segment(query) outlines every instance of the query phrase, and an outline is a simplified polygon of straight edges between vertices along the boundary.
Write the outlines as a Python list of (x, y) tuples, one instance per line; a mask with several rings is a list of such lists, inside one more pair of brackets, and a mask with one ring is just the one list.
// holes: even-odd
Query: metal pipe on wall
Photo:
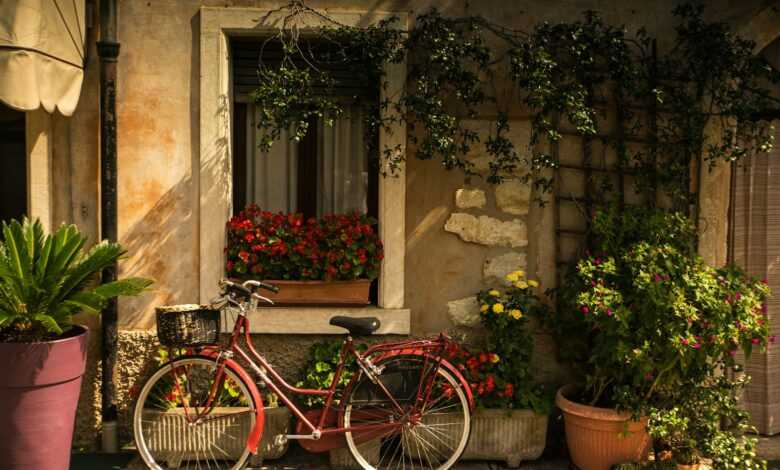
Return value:
[[(97, 49), (100, 60), (100, 209), (101, 240), (117, 241), (117, 141), (116, 96), (117, 62), (120, 46), (117, 40), (117, 7), (116, 0), (100, 0), (100, 34)], [(102, 342), (102, 381), (101, 386), (103, 431), (102, 436), (103, 450), (107, 452), (118, 452), (116, 429), (117, 412), (114, 379), (117, 345), (117, 324), (118, 316), (116, 299), (112, 299), (103, 311), (101, 324)], [(117, 279), (117, 264), (103, 270), (102, 282), (111, 282)]]

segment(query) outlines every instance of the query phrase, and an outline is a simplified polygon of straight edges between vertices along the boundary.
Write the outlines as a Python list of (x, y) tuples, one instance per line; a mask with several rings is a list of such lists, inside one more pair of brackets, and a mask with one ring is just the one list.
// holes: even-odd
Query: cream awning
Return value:
[(64, 116), (72, 115), (78, 102), (83, 76), (85, 33), (85, 0), (0, 0), (0, 100), (13, 108), (24, 111), (34, 110), (41, 106), (50, 114), (56, 107)]

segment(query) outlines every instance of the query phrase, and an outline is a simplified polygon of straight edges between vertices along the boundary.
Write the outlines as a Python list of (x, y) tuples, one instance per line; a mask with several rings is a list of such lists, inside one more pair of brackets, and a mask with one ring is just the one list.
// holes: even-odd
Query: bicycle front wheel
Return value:
[(153, 374), (140, 391), (135, 407), (133, 420), (135, 441), (139, 453), (148, 467), (154, 470), (177, 469), (197, 469), (238, 470), (244, 468), (250, 453), (246, 448), (247, 439), (255, 423), (256, 406), (247, 386), (239, 376), (225, 366), (224, 373), (218, 378), (218, 363), (212, 359), (197, 357), (176, 359), (164, 365)]
[[(345, 428), (355, 429), (345, 434), (348, 447), (356, 461), (365, 469), (389, 470), (413, 468), (446, 470), (455, 464), (465, 450), (470, 434), (470, 410), (468, 401), (458, 381), (446, 370), (418, 357), (406, 356), (391, 359), (383, 363), (384, 368), (379, 378), (389, 395), (365, 376), (359, 377), (346, 399), (343, 419)], [(420, 402), (417, 398), (419, 384), (426, 379), (432, 379), (429, 395)]]

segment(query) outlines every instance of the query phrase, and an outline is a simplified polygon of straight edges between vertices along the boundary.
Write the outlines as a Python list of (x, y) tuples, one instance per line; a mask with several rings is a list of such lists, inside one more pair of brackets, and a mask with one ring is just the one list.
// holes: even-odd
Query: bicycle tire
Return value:
[[(445, 470), (453, 466), (465, 451), (471, 432), (469, 403), (459, 381), (446, 369), (439, 367), (435, 380), (442, 380), (442, 388), (447, 384), (458, 407), (448, 413), (432, 408), (429, 416), (423, 411), (417, 424), (408, 424), (408, 431), (401, 430), (400, 435), (354, 436), (352, 432), (345, 432), (346, 444), (356, 462), (365, 470), (378, 470), (404, 468), (416, 460), (421, 468)], [(422, 377), (421, 366), (424, 362), (422, 358), (413, 356), (395, 356), (377, 365), (383, 366), (383, 371), (379, 378), (391, 392), (398, 403), (411, 403), (416, 392), (420, 378), (414, 383), (405, 383), (411, 379), (392, 377), (404, 362), (413, 370), (419, 370), (418, 377)], [(385, 392), (367, 393), (365, 388), (376, 389), (362, 371), (345, 398), (343, 425), (347, 428), (360, 424), (359, 413), (369, 416), (380, 416), (369, 408), (382, 409), (383, 404), (370, 405), (372, 400), (381, 400)], [(436, 427), (449, 426), (457, 426), (458, 422), (462, 428), (453, 430), (453, 436), (445, 435), (441, 429), (432, 430)], [(448, 437), (453, 437), (455, 444), (452, 448), (441, 450), (435, 448), (448, 446)], [(431, 459), (436, 451), (444, 458), (434, 463)], [(439, 420), (447, 418), (455, 421), (452, 423), (443, 423)], [(410, 443), (415, 439), (414, 444), (407, 448), (405, 442)], [(429, 439), (422, 437), (423, 430)], [(359, 419), (353, 420), (353, 414)], [(381, 417), (374, 421), (386, 419)], [(454, 415), (450, 418), (443, 415)]]
[[(209, 380), (207, 373), (213, 369), (216, 376), (217, 363), (214, 359), (202, 357), (184, 357), (168, 362), (156, 370), (141, 389), (133, 411), (133, 429), (136, 446), (143, 461), (151, 470), (166, 470), (170, 468), (206, 468), (218, 470), (241, 470), (245, 467), (250, 456), (246, 444), (249, 433), (254, 426), (257, 406), (250, 392), (251, 388), (232, 370), (225, 366), (225, 384), (238, 389), (228, 392), (230, 403), (241, 406), (220, 406), (208, 412), (203, 422), (193, 424), (187, 423), (187, 405), (177, 407), (175, 402), (167, 410), (152, 401), (160, 401), (159, 391), (171, 388), (162, 380), (184, 381), (171, 373), (186, 370), (191, 374), (185, 377), (189, 388), (197, 380), (191, 369), (195, 367), (205, 368), (203, 374), (204, 380)], [(174, 397), (164, 396), (165, 400), (179, 398), (182, 402), (192, 400), (193, 390), (181, 391), (183, 386), (174, 386)], [(181, 467), (182, 462), (193, 462), (197, 463)], [(207, 460), (205, 465), (199, 464), (203, 459)], [(198, 406), (191, 409), (197, 413)], [(238, 396), (233, 396), (232, 392), (237, 392)], [(234, 411), (226, 412), (226, 408)]]

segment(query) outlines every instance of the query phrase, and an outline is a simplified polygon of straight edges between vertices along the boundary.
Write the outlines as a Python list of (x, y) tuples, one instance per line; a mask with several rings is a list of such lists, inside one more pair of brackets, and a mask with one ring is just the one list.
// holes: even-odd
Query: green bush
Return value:
[[(343, 344), (342, 340), (321, 341), (312, 345), (309, 350), (309, 357), (302, 371), (303, 379), (295, 385), (300, 388), (319, 389), (327, 389), (332, 384), (340, 359), (340, 353)], [(346, 359), (346, 363), (337, 386), (337, 401), (345, 385), (347, 385), (357, 371), (354, 356), (349, 355)], [(315, 408), (324, 405), (325, 398), (317, 396), (302, 396), (303, 405), (309, 408)], [(359, 344), (355, 348), (363, 352), (366, 348), (366, 344)]]

